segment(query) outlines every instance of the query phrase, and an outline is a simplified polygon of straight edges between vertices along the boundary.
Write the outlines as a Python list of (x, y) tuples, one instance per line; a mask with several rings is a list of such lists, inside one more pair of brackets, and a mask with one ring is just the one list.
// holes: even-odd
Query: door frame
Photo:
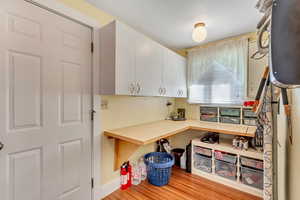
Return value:
[[(100, 107), (101, 109), (100, 96), (96, 94), (98, 94), (99, 88), (99, 48), (99, 30), (101, 26), (99, 22), (83, 14), (78, 11), (67, 6), (60, 2), (51, 0), (23, 0), (41, 8), (49, 11), (55, 14), (73, 21), (82, 25), (86, 26), (91, 29), (92, 33), (92, 38), (93, 48), (91, 66), (92, 79), (91, 82), (91, 96), (92, 94), (91, 103), (92, 106), (91, 115), (93, 115), (93, 120), (91, 123), (91, 131), (90, 135), (91, 139), (91, 180), (93, 180), (93, 186), (95, 186), (91, 189), (92, 195), (91, 193), (92, 200), (97, 199), (98, 197), (97, 191), (100, 184), (101, 175), (100, 172), (101, 168), (100, 164), (101, 158), (101, 153), (99, 149), (101, 149), (101, 138), (100, 115)], [(98, 121), (98, 123), (94, 122)]]

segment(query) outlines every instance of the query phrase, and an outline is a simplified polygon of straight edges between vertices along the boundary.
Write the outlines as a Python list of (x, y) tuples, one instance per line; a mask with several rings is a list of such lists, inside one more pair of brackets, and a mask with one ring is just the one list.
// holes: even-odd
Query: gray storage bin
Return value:
[(233, 154), (226, 153), (221, 151), (215, 151), (215, 159), (227, 162), (234, 164), (236, 164), (237, 160), (237, 155)]
[(220, 116), (236, 117), (238, 117), (238, 119), (241, 115), (241, 111), (240, 108), (221, 108), (219, 109), (220, 111)]
[(243, 184), (251, 186), (259, 189), (263, 189), (263, 171), (261, 170), (252, 169), (247, 167), (241, 167), (241, 176), (242, 180), (241, 180)]
[(264, 167), (263, 162), (262, 160), (252, 159), (254, 158), (249, 158), (241, 156), (240, 159), (242, 167), (243, 166), (254, 168), (258, 169), (263, 170)]
[(256, 126), (256, 123), (257, 119), (255, 118), (244, 118), (243, 120), (243, 124), (252, 126)]
[(240, 118), (238, 117), (220, 117), (220, 122), (223, 123), (238, 124), (240, 124)]
[(218, 122), (218, 117), (211, 117), (213, 116), (203, 114), (203, 115), (200, 116), (200, 120), (202, 121), (213, 122)]
[(201, 105), (200, 109), (200, 113), (203, 114), (215, 114), (217, 117), (218, 112), (218, 108), (216, 107), (202, 107)]
[(237, 178), (237, 166), (234, 164), (218, 160), (215, 160), (216, 164), (215, 162), (216, 166), (215, 173), (220, 176), (231, 180), (236, 180)]
[(216, 107), (200, 107), (200, 120), (203, 121), (214, 122), (218, 122), (218, 108)]
[(256, 113), (251, 110), (253, 109), (245, 109), (244, 107), (243, 112), (243, 117), (246, 118), (256, 118), (257, 117)]
[(207, 157), (196, 153), (194, 155), (194, 167), (199, 170), (209, 173), (212, 173), (212, 159), (211, 157)]
[(210, 157), (212, 156), (212, 150), (210, 149), (198, 146), (194, 146), (194, 152), (198, 154), (204, 155)]

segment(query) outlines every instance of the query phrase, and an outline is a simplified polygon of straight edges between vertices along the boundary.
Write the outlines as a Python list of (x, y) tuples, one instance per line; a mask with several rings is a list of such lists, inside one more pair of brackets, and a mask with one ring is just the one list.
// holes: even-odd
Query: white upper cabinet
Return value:
[(115, 71), (115, 84), (116, 94), (125, 95), (134, 95), (135, 79), (136, 79), (135, 68), (135, 56), (136, 52), (135, 45), (135, 32), (128, 27), (122, 24), (118, 24), (116, 27), (116, 42), (115, 46), (116, 50), (115, 52), (116, 56)]
[(101, 28), (100, 33), (100, 94), (107, 95), (125, 95), (148, 96), (186, 97), (186, 63), (185, 59), (174, 52), (164, 47), (127, 26), (117, 21), (115, 21)]
[(139, 33), (136, 39), (136, 68), (136, 77), (137, 91), (137, 95), (148, 96), (159, 96), (159, 91), (162, 71), (163, 61), (163, 54), (161, 46)]

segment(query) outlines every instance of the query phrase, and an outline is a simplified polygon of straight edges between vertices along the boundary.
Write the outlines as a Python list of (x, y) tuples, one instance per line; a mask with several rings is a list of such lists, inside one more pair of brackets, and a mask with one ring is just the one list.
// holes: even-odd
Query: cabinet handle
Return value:
[(4, 144), (0, 142), (0, 151), (4, 148)]
[(139, 83), (135, 84), (137, 85), (137, 91), (136, 89), (137, 94), (139, 94), (141, 89), (141, 87)]
[(134, 83), (131, 83), (129, 87), (130, 94), (133, 94), (135, 90), (135, 86)]
[(163, 88), (162, 92), (163, 90), (163, 95), (166, 95), (166, 90), (167, 92), (166, 88)]
[(159, 90), (159, 94), (162, 95), (163, 94), (163, 90), (160, 86)]
[(180, 96), (180, 90), (178, 90), (178, 96)]

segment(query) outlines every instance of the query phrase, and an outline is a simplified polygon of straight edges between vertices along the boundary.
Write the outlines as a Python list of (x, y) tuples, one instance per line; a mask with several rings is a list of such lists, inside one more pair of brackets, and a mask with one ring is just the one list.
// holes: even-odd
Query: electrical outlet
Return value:
[(101, 109), (103, 110), (107, 110), (108, 108), (108, 100), (102, 100), (101, 103)]

